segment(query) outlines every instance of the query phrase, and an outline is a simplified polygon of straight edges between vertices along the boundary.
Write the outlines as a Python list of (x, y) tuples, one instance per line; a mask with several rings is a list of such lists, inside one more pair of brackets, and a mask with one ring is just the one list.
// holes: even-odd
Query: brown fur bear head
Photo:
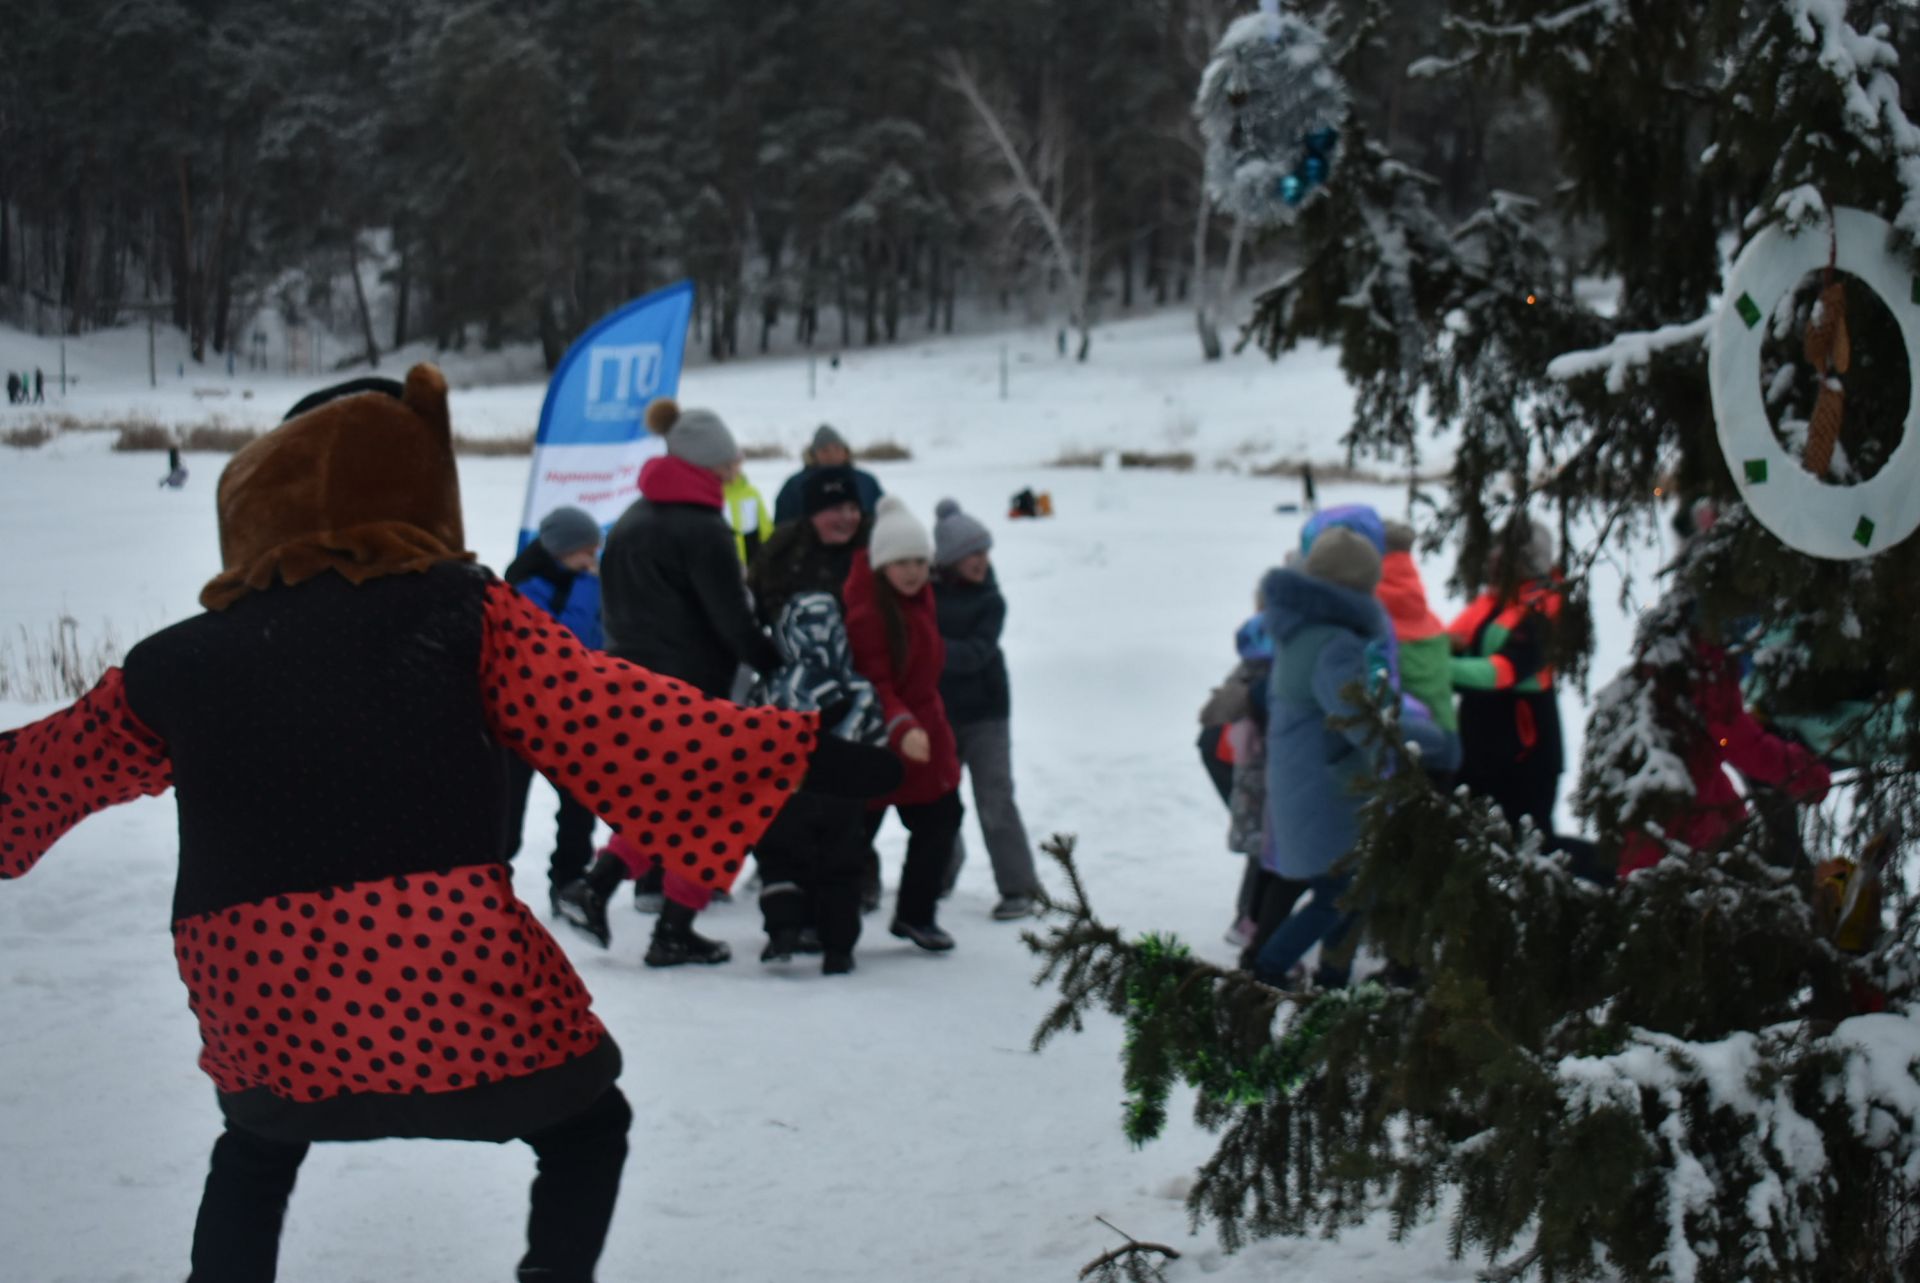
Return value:
[(291, 586), (331, 570), (356, 584), (387, 575), (422, 571), (439, 561), (467, 559), (444, 376), (430, 363), (411, 368), (403, 385), (368, 380), (315, 394), (298, 405), (288, 419), (235, 454), (220, 477), (217, 500), (223, 570), (201, 593), (201, 604), (215, 611), (277, 582)]

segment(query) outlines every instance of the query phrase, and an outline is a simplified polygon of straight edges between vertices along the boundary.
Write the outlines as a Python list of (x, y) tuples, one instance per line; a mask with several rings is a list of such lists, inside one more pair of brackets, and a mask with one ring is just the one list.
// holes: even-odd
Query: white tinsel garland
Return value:
[(1206, 185), (1214, 206), (1256, 228), (1292, 223), (1301, 204), (1330, 177), (1348, 104), (1347, 87), (1329, 60), (1326, 36), (1305, 21), (1278, 11), (1277, 0), (1265, 0), (1261, 12), (1240, 17), (1227, 29), (1203, 75), (1194, 110), (1206, 148)]

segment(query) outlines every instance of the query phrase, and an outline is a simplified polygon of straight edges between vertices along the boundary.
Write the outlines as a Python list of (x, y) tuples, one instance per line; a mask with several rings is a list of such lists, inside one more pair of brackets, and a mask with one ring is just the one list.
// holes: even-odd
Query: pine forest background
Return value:
[[(1064, 275), (1081, 274), (1089, 313), (1191, 303), (1208, 330), (1215, 299), (1290, 261), (1285, 237), (1249, 238), (1204, 210), (1193, 92), (1218, 33), (1245, 8), (1215, 0), (533, 0), (419, 0), (399, 6), (352, 0), (18, 0), (0, 43), (0, 322), (74, 332), (153, 317), (181, 328), (199, 360), (247, 350), (250, 319), (263, 312), (353, 338), (340, 365), (426, 338), (444, 348), (538, 341), (550, 368), (573, 337), (614, 305), (683, 276), (699, 288), (695, 344), (717, 360), (778, 345), (870, 346), (1003, 314), (1021, 320), (1071, 312)], [(1439, 0), (1402, 0), (1379, 10), (1375, 35), (1349, 67), (1367, 131), (1437, 181), (1440, 208), (1464, 216), (1496, 188), (1550, 195), (1556, 154), (1543, 105), (1523, 93), (1470, 78), (1417, 79), (1407, 68), (1445, 44)], [(1006, 161), (953, 81), (957, 70), (981, 89), (1060, 225), (1071, 271), (1009, 187)]]

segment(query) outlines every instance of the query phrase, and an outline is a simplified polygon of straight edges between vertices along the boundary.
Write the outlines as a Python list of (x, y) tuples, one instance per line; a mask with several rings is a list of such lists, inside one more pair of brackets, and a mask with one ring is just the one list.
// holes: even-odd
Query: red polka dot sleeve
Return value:
[(0, 878), (15, 878), (28, 872), (59, 838), (88, 815), (112, 805), (165, 792), (173, 782), (165, 744), (136, 718), (126, 701), (123, 674), (118, 668), (109, 670), (89, 693), (69, 708), (37, 722), (0, 735)]
[(497, 580), (488, 586), (480, 682), (489, 725), (502, 743), (602, 818), (640, 851), (659, 857), (668, 873), (712, 889), (730, 888), (748, 852), (801, 781), (814, 746), (817, 714), (746, 708), (706, 697), (685, 683), (582, 646), (571, 633), (507, 585)]

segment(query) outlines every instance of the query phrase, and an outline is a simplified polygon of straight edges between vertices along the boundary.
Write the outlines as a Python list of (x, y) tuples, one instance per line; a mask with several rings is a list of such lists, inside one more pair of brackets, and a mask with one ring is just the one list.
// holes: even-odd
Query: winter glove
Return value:
[(862, 800), (887, 795), (898, 788), (904, 776), (904, 770), (898, 758), (889, 750), (856, 744), (824, 733), (819, 737), (801, 785), (802, 790), (832, 797)]

